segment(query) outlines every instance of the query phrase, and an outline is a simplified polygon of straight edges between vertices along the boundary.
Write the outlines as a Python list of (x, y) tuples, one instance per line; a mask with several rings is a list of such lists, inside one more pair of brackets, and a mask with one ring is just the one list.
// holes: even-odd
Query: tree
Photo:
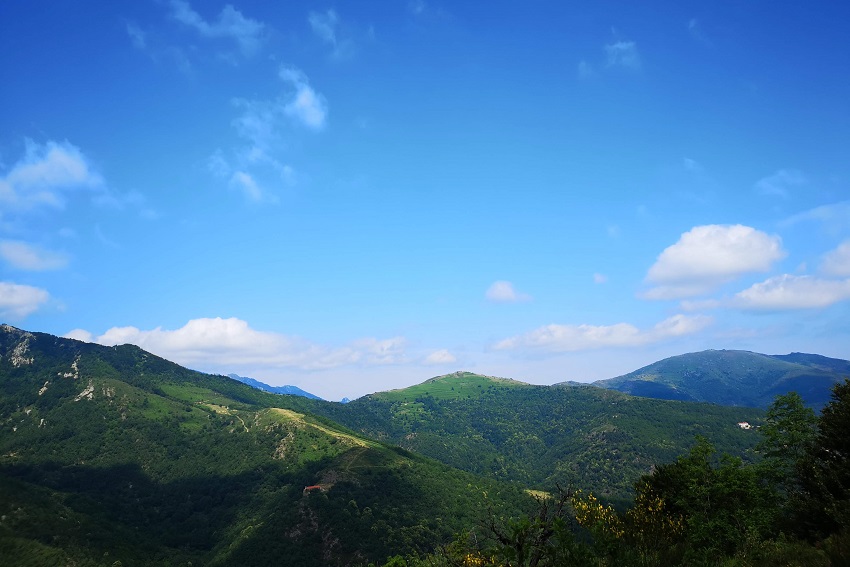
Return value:
[(823, 410), (817, 425), (817, 434), (798, 467), (800, 490), (793, 503), (796, 511), (796, 517), (805, 537), (821, 539), (842, 531), (847, 535), (847, 528), (850, 524), (850, 380), (834, 385), (831, 400)]
[(797, 392), (790, 392), (784, 395), (778, 395), (768, 409), (765, 423), (759, 430), (762, 440), (755, 449), (763, 455), (762, 472), (777, 484), (781, 492), (788, 493), (789, 487), (786, 482), (793, 477), (797, 466), (807, 453), (815, 437), (817, 422), (817, 418), (813, 410), (805, 406), (802, 397)]

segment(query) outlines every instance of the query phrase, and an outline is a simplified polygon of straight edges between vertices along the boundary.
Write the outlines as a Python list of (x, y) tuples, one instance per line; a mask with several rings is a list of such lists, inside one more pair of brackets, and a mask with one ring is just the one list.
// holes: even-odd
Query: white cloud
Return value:
[(133, 23), (126, 23), (126, 29), (127, 33), (136, 49), (144, 50), (147, 46), (146, 35), (142, 29)]
[(326, 124), (328, 110), (324, 97), (311, 88), (305, 74), (294, 67), (281, 66), (278, 77), (292, 90), (272, 100), (233, 99), (232, 104), (241, 111), (231, 123), (237, 134), (246, 143), (226, 153), (219, 148), (207, 159), (207, 167), (212, 174), (228, 182), (231, 187), (239, 189), (248, 200), (255, 202), (277, 202), (272, 188), (281, 183), (292, 185), (297, 178), (295, 169), (280, 158), (286, 147), (286, 133), (292, 134), (290, 123), (294, 122), (316, 131), (321, 130)]
[(64, 203), (62, 192), (80, 189), (102, 187), (103, 179), (92, 167), (87, 159), (78, 148), (67, 142), (59, 142), (49, 141), (42, 145), (28, 139), (25, 142), (25, 155), (4, 176), (0, 177), (0, 203), (10, 208), (22, 210), (44, 206), (62, 207)]
[(596, 74), (591, 64), (584, 60), (581, 60), (578, 65), (578, 75), (580, 79), (588, 79), (592, 77)]
[(814, 221), (823, 224), (829, 232), (836, 234), (845, 233), (850, 225), (850, 200), (848, 200), (817, 207), (792, 216), (782, 221), (779, 226), (790, 226), (803, 222)]
[(83, 329), (74, 329), (62, 336), (65, 338), (69, 338), (85, 342), (94, 342), (94, 337), (92, 333)]
[(796, 170), (783, 170), (778, 171), (771, 175), (763, 178), (756, 182), (755, 189), (760, 193), (767, 196), (776, 196), (784, 198), (788, 198), (792, 188), (805, 185), (807, 184), (807, 180), (803, 173)]
[(844, 280), (830, 280), (818, 278), (811, 276), (799, 276), (788, 274), (784, 274), (766, 280), (736, 294), (729, 303), (733, 307), (745, 310), (753, 310), (774, 311), (819, 308), (823, 308), (838, 302), (850, 299), (850, 279)]
[(260, 187), (256, 181), (250, 174), (243, 171), (235, 171), (231, 177), (229, 182), (231, 186), (242, 193), (248, 201), (256, 203), (268, 202), (273, 203), (277, 202), (276, 196), (265, 191)]
[(317, 130), (322, 129), (325, 125), (328, 111), (326, 102), (323, 96), (319, 94), (310, 86), (306, 75), (296, 68), (283, 66), (280, 70), (279, 77), (285, 82), (290, 84), (295, 90), (294, 94), (284, 108), (285, 113), (291, 117), (295, 118), (307, 127)]
[(834, 250), (826, 254), (820, 267), (821, 271), (828, 275), (842, 277), (850, 276), (850, 240), (847, 240), (842, 243)]
[(496, 281), (485, 291), (485, 296), (489, 301), (499, 303), (508, 303), (528, 301), (531, 300), (531, 296), (527, 294), (519, 292), (515, 289), (512, 283), (508, 281)]
[(36, 311), (49, 300), (50, 296), (47, 291), (36, 287), (8, 282), (0, 282), (0, 316), (13, 319), (23, 319), (28, 315)]
[(67, 265), (68, 261), (67, 257), (61, 254), (45, 250), (21, 241), (3, 240), (0, 243), (0, 257), (14, 268), (27, 271), (41, 271), (54, 270), (63, 268)]
[(639, 70), (641, 66), (641, 60), (635, 42), (629, 41), (618, 41), (604, 46), (607, 56), (606, 67), (621, 67), (633, 70)]
[(700, 23), (696, 18), (691, 18), (688, 23), (688, 30), (692, 38), (707, 46), (711, 46), (712, 42), (708, 38), (702, 30)]
[(337, 43), (336, 31), (339, 21), (338, 15), (334, 9), (329, 9), (324, 12), (310, 12), (308, 19), (310, 25), (313, 31), (319, 38), (328, 43), (335, 46)]
[(423, 363), (427, 365), (442, 365), (455, 363), (457, 359), (446, 349), (441, 349), (431, 353), (424, 359)]
[(171, 0), (171, 6), (172, 10), (171, 15), (174, 19), (194, 29), (202, 36), (208, 38), (229, 38), (235, 40), (245, 55), (250, 55), (257, 51), (263, 40), (264, 24), (258, 21), (247, 18), (230, 4), (225, 5), (215, 22), (205, 21), (202, 16), (192, 9), (188, 2), (184, 0)]
[(663, 251), (648, 272), (646, 281), (657, 285), (643, 294), (646, 299), (674, 299), (704, 294), (718, 286), (747, 273), (768, 271), (773, 263), (785, 256), (779, 236), (771, 235), (743, 225), (705, 225), (695, 227), (681, 236), (678, 242)]
[[(113, 327), (95, 339), (97, 343), (105, 345), (134, 344), (157, 355), (184, 365), (209, 371), (230, 372), (254, 368), (276, 369), (289, 368), (304, 370), (318, 370), (351, 365), (369, 366), (405, 363), (405, 339), (399, 336), (387, 339), (363, 338), (341, 347), (330, 347), (316, 344), (301, 338), (252, 329), (245, 321), (235, 318), (201, 318), (191, 320), (180, 329), (166, 330), (159, 327), (147, 331), (132, 327)], [(71, 331), (78, 337), (91, 337), (86, 330)]]
[(702, 330), (712, 323), (712, 318), (700, 315), (692, 316), (678, 314), (660, 322), (650, 329), (642, 330), (628, 323), (620, 323), (606, 326), (584, 325), (566, 325), (552, 324), (541, 327), (531, 332), (502, 340), (495, 345), (495, 350), (508, 350), (527, 349), (553, 353), (582, 351), (610, 347), (635, 347), (696, 333)]
[(607, 282), (609, 278), (605, 275), (600, 273), (594, 273), (593, 275), (593, 279), (594, 283), (599, 284), (603, 284)]
[(404, 350), (407, 341), (402, 337), (392, 337), (394, 338), (380, 340), (373, 338), (360, 339), (352, 343), (353, 348), (358, 352), (362, 354), (362, 362), (369, 364), (398, 364), (406, 361)]

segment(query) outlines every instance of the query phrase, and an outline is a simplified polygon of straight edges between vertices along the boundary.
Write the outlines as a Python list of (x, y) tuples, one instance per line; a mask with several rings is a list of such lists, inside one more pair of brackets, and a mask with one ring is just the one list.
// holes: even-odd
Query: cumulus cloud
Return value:
[(610, 347), (635, 347), (696, 333), (702, 330), (712, 323), (712, 318), (703, 315), (689, 316), (678, 314), (660, 322), (651, 328), (642, 330), (628, 323), (620, 323), (606, 326), (586, 325), (566, 325), (552, 324), (544, 326), (527, 333), (499, 341), (494, 347), (497, 350), (512, 350), (525, 349), (551, 353), (574, 352)]
[(755, 187), (756, 191), (767, 196), (776, 196), (784, 198), (788, 198), (793, 188), (806, 185), (808, 181), (801, 171), (793, 170), (783, 170), (778, 171), (771, 175), (763, 178), (756, 182)]
[(771, 235), (743, 225), (706, 225), (695, 227), (681, 236), (678, 242), (663, 251), (648, 272), (645, 281), (656, 285), (642, 295), (648, 299), (675, 299), (703, 294), (744, 274), (769, 270), (773, 263), (785, 257), (779, 236)]
[(25, 210), (41, 206), (62, 207), (64, 203), (63, 193), (76, 190), (98, 188), (103, 186), (103, 180), (79, 149), (66, 141), (62, 142), (49, 141), (42, 145), (26, 138), (25, 143), (25, 155), (4, 175), (0, 178), (0, 202), (6, 209)]
[(446, 349), (441, 349), (431, 353), (424, 359), (423, 363), (427, 365), (439, 365), (450, 364), (456, 362), (457, 358)]
[(265, 27), (263, 23), (246, 17), (239, 11), (229, 4), (225, 5), (216, 21), (208, 22), (192, 8), (186, 0), (171, 0), (171, 16), (179, 22), (197, 31), (202, 37), (211, 38), (229, 38), (237, 42), (244, 55), (251, 55), (257, 51), (262, 42)]
[(823, 273), (833, 276), (846, 277), (850, 276), (850, 240), (847, 240), (842, 243), (834, 250), (825, 255), (821, 264), (820, 268)]
[(733, 307), (745, 310), (775, 311), (820, 308), (827, 307), (838, 302), (850, 299), (850, 279), (840, 280), (832, 280), (803, 275), (803, 276), (784, 274), (766, 280), (736, 294), (729, 303)]
[(607, 57), (606, 67), (619, 67), (634, 70), (639, 70), (641, 66), (641, 60), (637, 48), (636, 43), (632, 41), (615, 41), (615, 42), (604, 46)]
[[(113, 327), (93, 340), (104, 345), (134, 344), (153, 353), (180, 364), (211, 371), (228, 372), (246, 368), (292, 368), (304, 370), (318, 370), (350, 365), (386, 365), (404, 362), (406, 341), (402, 336), (387, 339), (363, 338), (341, 347), (330, 347), (316, 344), (301, 338), (252, 329), (245, 321), (235, 318), (201, 318), (191, 320), (179, 329), (167, 330), (158, 327), (152, 330), (141, 330), (135, 327)], [(92, 337), (84, 330), (71, 331), (78, 337)]]
[(511, 303), (527, 301), (531, 300), (531, 296), (517, 291), (511, 282), (502, 280), (494, 282), (486, 291), (485, 294), (486, 299), (492, 302), (499, 303)]
[(22, 319), (36, 311), (48, 301), (50, 296), (46, 290), (36, 287), (8, 282), (0, 282), (0, 316), (15, 320)]
[(0, 245), (0, 257), (11, 266), (16, 269), (27, 271), (44, 271), (64, 268), (69, 261), (64, 255), (42, 249), (24, 242), (11, 240), (1, 240)]

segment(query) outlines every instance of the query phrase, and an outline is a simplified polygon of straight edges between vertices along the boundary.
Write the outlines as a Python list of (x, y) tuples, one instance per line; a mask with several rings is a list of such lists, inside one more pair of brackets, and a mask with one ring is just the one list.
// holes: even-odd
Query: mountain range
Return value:
[(257, 389), (272, 393), (281, 394), (301, 396), (307, 398), (321, 400), (322, 398), (295, 386), (290, 385), (278, 386), (271, 386), (252, 378), (240, 376), (237, 374), (230, 373), (228, 377), (253, 387)]
[(811, 408), (820, 409), (829, 401), (833, 385), (850, 375), (850, 361), (797, 352), (786, 355), (769, 355), (737, 350), (708, 350), (667, 358), (619, 377), (594, 382), (593, 385), (635, 395), (660, 399), (709, 402), (724, 405), (767, 407), (777, 395), (796, 391)]
[[(527, 491), (551, 489), (555, 484), (589, 490), (611, 503), (627, 503), (635, 480), (688, 450), (697, 434), (709, 438), (719, 451), (750, 460), (759, 434), (738, 423), (761, 424), (764, 414), (761, 408), (637, 397), (611, 389), (583, 385), (536, 386), (517, 381), (462, 372), (436, 377), (409, 388), (372, 394), (343, 405), (303, 396), (265, 392), (233, 379), (189, 370), (131, 345), (108, 347), (2, 325), (0, 329), (0, 556), (14, 559), (7, 564), (146, 565), (263, 565), (279, 563), (282, 557), (297, 565), (354, 565), (383, 560), (395, 554), (425, 553), (478, 522), (486, 510), (508, 518), (528, 511), (535, 503)], [(804, 376), (815, 376), (818, 387), (845, 369), (847, 362), (799, 353), (777, 358), (733, 351), (710, 351), (693, 360), (695, 369), (676, 385), (682, 397), (697, 398), (699, 377), (720, 375), (729, 389), (745, 388), (746, 378), (736, 378), (731, 369), (743, 368), (745, 377), (759, 377), (759, 392), (805, 382)], [(658, 362), (656, 382), (671, 381), (687, 357)], [(794, 375), (776, 372), (772, 382), (764, 368), (806, 368)], [(631, 380), (648, 382), (649, 366)], [(727, 373), (717, 369), (720, 355)], [(742, 395), (731, 402), (755, 399)]]

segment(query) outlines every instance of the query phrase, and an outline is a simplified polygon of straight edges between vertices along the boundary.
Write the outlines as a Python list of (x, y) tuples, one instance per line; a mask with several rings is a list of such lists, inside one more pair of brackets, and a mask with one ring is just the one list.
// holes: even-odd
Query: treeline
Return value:
[(718, 456), (708, 439), (699, 436), (691, 450), (671, 463), (659, 466), (636, 482), (634, 503), (622, 511), (604, 504), (591, 493), (559, 487), (555, 494), (539, 497), (537, 513), (516, 519), (506, 519), (492, 513), (482, 518), (476, 527), (457, 536), (452, 543), (425, 557), (391, 558), (383, 567), (483, 567), (633, 566), (821, 566), (850, 564), (850, 379), (834, 387), (831, 400), (818, 418), (794, 392), (776, 398), (768, 411), (756, 451), (761, 458), (749, 464), (736, 457)]

